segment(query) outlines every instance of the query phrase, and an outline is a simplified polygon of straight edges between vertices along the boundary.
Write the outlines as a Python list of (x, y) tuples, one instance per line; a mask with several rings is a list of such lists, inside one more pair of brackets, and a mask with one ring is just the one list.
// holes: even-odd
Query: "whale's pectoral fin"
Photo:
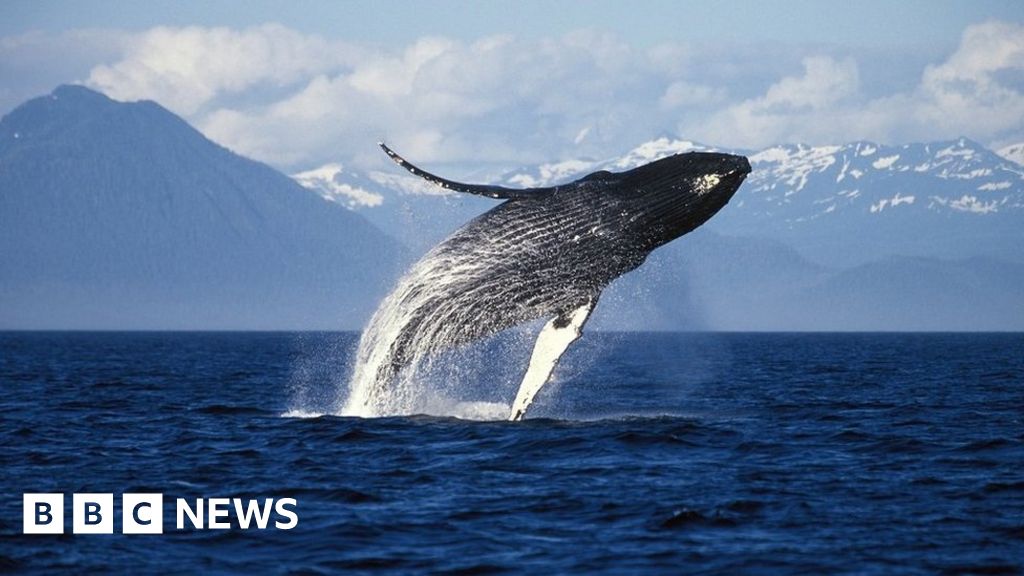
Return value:
[(547, 322), (536, 340), (527, 371), (520, 385), (510, 416), (510, 421), (518, 421), (523, 418), (527, 409), (540, 389), (546, 383), (560, 358), (571, 344), (580, 337), (584, 325), (595, 306), (597, 301), (596, 296), (582, 306), (558, 316)]
[(445, 189), (460, 192), (475, 194), (497, 199), (511, 199), (532, 197), (549, 192), (551, 188), (515, 189), (498, 186), (462, 183), (446, 179), (425, 171), (410, 163), (387, 146), (382, 141), (378, 144), (390, 158), (400, 166), (411, 173)]

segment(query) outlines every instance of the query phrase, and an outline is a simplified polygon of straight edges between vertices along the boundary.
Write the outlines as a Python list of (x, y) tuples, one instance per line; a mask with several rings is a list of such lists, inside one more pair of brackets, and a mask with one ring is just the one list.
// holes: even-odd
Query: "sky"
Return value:
[(1024, 140), (1024, 1), (878, 1), (694, 2), (666, 1), (316, 2), (154, 1), (146, 2), (5, 0), (0, 6), (0, 114), (63, 83), (81, 83), (119, 100), (153, 99), (186, 119), (210, 138), (234, 150), (292, 172), (334, 161), (357, 167), (373, 167), (384, 161), (374, 144), (385, 139), (406, 156), (420, 162), (528, 164), (574, 158), (607, 159), (661, 134), (721, 147), (754, 150), (781, 143), (833, 144), (863, 139), (892, 144), (969, 137), (995, 149)]

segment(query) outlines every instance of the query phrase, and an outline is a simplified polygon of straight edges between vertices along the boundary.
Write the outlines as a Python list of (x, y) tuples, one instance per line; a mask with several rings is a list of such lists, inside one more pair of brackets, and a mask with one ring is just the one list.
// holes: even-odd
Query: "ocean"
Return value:
[[(846, 334), (586, 333), (522, 422), (476, 421), (440, 415), (361, 419), (325, 415), (343, 392), (358, 333), (17, 333), (0, 333), (0, 570), (13, 572), (170, 573), (417, 573), (1018, 574), (1024, 571), (1024, 334)], [(294, 498), (298, 523), (288, 530), (273, 527), (217, 530), (175, 527), (175, 500), (218, 497), (251, 499)], [(164, 534), (122, 535), (119, 508), (112, 535), (72, 534), (71, 499), (75, 493), (112, 493), (118, 506), (124, 493), (164, 494)], [(64, 493), (66, 518), (64, 535), (23, 535), (22, 500), (24, 493)], [(479, 391), (484, 408), (510, 403), (514, 390), (503, 380), (491, 391), (485, 374), (466, 390), (468, 406)]]

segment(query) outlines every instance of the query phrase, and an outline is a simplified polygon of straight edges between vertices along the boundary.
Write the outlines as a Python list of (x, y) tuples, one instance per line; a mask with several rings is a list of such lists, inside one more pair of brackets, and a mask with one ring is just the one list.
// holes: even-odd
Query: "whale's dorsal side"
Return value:
[(498, 186), (461, 183), (443, 178), (423, 170), (409, 162), (392, 150), (384, 143), (380, 141), (379, 145), (388, 156), (400, 166), (411, 173), (445, 189), (460, 192), (474, 194), (496, 199), (514, 199), (532, 197), (550, 192), (551, 188), (515, 189)]

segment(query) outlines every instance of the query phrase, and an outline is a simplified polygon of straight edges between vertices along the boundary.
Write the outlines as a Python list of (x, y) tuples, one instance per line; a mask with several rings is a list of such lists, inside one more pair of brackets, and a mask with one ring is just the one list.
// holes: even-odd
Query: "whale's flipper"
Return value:
[(550, 320), (541, 331), (537, 339), (530, 359), (529, 366), (520, 386), (510, 414), (510, 421), (520, 421), (537, 393), (548, 380), (558, 361), (567, 349), (581, 334), (584, 325), (596, 304), (596, 299), (592, 299), (584, 305), (570, 312)]
[(542, 194), (550, 189), (546, 188), (528, 189), (514, 189), (497, 186), (460, 183), (440, 177), (420, 169), (403, 158), (381, 141), (379, 145), (392, 160), (411, 173), (445, 189), (461, 192), (475, 194), (497, 199), (511, 199), (528, 197)]

